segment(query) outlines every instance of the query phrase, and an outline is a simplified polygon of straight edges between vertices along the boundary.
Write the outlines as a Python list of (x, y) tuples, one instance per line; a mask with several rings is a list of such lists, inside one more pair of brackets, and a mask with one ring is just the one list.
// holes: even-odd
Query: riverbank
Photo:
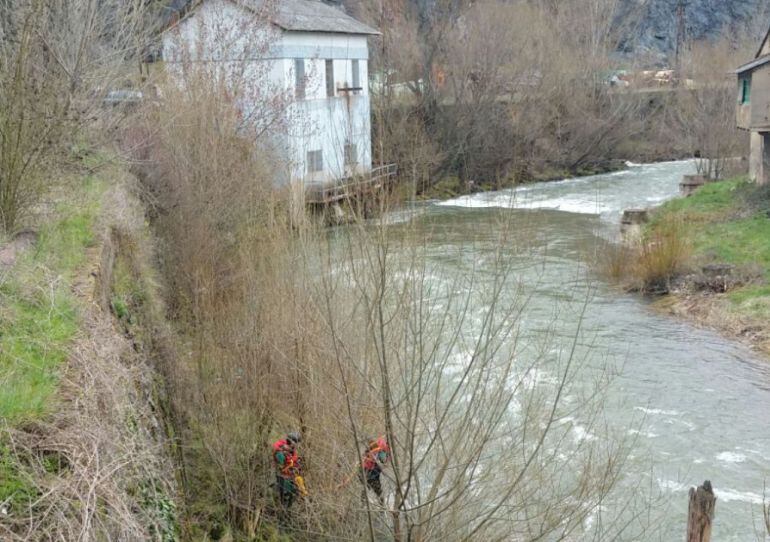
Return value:
[(157, 296), (149, 270), (151, 247), (135, 179), (121, 168), (93, 155), (93, 162), (62, 173), (26, 225), (26, 231), (0, 242), (0, 464), (0, 540), (45, 539), (85, 539), (176, 540), (177, 531), (177, 493), (171, 449), (165, 430), (165, 389), (155, 363), (160, 363), (141, 332), (160, 330), (156, 320), (148, 321), (146, 309)]
[(717, 330), (746, 343), (770, 356), (770, 187), (758, 187), (741, 178), (705, 185), (691, 197), (671, 200), (656, 211), (647, 232), (649, 238), (659, 237), (662, 231), (674, 224), (688, 253), (685, 263), (670, 281), (669, 293), (654, 303), (659, 310)]

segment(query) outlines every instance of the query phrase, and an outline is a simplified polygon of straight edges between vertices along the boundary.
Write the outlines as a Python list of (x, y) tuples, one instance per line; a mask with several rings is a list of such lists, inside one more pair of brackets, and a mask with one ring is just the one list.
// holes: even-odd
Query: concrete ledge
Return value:
[(649, 213), (647, 209), (629, 209), (624, 211), (621, 221), (621, 225), (639, 225), (647, 223), (649, 220)]
[(623, 212), (620, 226), (621, 238), (624, 243), (628, 245), (634, 245), (639, 243), (642, 239), (643, 225), (649, 222), (649, 211), (646, 209), (628, 209)]
[(709, 182), (705, 176), (701, 175), (685, 175), (680, 183), (680, 192), (682, 196), (687, 197), (691, 196), (696, 190)]

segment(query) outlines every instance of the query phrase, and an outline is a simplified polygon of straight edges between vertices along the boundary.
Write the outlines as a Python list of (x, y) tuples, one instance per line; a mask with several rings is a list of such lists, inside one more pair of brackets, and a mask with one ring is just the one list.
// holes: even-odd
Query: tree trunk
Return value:
[(686, 542), (710, 542), (711, 538), (712, 525), (715, 511), (716, 498), (710, 481), (706, 480), (702, 485), (697, 488), (691, 488), (689, 494), (689, 505), (687, 535)]

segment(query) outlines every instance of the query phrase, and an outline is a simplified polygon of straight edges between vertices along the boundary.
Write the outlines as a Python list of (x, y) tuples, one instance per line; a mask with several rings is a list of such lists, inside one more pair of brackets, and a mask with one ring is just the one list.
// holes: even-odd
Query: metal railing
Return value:
[(375, 167), (368, 174), (349, 176), (328, 184), (308, 186), (306, 190), (306, 203), (333, 203), (356, 196), (360, 196), (381, 188), (393, 177), (398, 173), (397, 163)]

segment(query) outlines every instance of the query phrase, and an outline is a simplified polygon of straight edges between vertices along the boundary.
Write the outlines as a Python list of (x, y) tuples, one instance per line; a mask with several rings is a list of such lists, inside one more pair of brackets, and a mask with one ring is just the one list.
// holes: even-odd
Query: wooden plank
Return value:
[(370, 192), (382, 188), (387, 180), (392, 177), (397, 173), (397, 164), (390, 164), (372, 169), (368, 176), (364, 177), (350, 177), (334, 184), (319, 186), (312, 186), (307, 189), (305, 198), (307, 203), (314, 204), (331, 204), (357, 196), (361, 196), (366, 192)]

